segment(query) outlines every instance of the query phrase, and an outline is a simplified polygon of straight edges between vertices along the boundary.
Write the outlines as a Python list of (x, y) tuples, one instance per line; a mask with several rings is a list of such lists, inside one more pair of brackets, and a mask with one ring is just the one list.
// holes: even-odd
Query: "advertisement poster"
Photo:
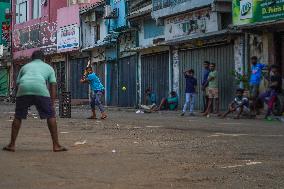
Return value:
[(18, 51), (41, 47), (42, 48), (52, 46), (56, 46), (57, 41), (56, 40), (56, 34), (57, 36), (56, 29), (57, 25), (55, 22), (51, 23), (47, 22), (42, 22), (34, 25), (28, 26), (24, 28), (17, 30), (13, 30), (13, 51), (16, 52)]
[(240, 25), (256, 23), (262, 22), (273, 21), (277, 20), (284, 19), (284, 0), (233, 0), (233, 24), (236, 25)]
[(72, 25), (68, 26), (60, 28), (57, 34), (57, 50), (63, 52), (61, 51), (67, 52), (65, 51), (70, 51), (75, 50), (79, 48), (79, 44), (80, 36), (79, 27), (76, 25)]

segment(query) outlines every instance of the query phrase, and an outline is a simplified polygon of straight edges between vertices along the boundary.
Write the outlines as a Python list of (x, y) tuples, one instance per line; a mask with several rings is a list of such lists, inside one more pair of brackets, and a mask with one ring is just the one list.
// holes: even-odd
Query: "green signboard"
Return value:
[(8, 21), (5, 17), (5, 10), (8, 8), (10, 8), (10, 3), (9, 5), (8, 1), (5, 1), (3, 2), (0, 0), (0, 45), (2, 44), (6, 45), (7, 40), (6, 42), (5, 38), (6, 40), (5, 36), (6, 37), (3, 32), (4, 32), (3, 29), (3, 24), (8, 22)]
[(0, 67), (0, 97), (3, 96), (8, 96), (8, 92), (9, 88), (8, 85), (8, 70), (6, 69), (4, 69)]
[(241, 25), (254, 23), (272, 21), (277, 20), (284, 19), (284, 0), (233, 0), (233, 24), (236, 25)]

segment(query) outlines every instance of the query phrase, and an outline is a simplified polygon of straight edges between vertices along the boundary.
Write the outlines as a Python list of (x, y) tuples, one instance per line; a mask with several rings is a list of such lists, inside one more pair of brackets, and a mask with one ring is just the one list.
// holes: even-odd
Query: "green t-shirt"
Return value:
[(48, 83), (56, 83), (56, 79), (54, 69), (49, 65), (40, 60), (35, 60), (23, 66), (20, 71), (17, 78), (17, 83), (18, 87), (17, 96), (18, 97), (26, 95), (34, 95), (41, 96), (50, 97), (50, 94), (48, 89), (47, 86)]
[(175, 110), (177, 108), (178, 102), (178, 97), (169, 97), (168, 99), (167, 97), (167, 101), (169, 104), (169, 110)]
[(216, 69), (215, 71), (211, 71), (209, 74), (208, 79), (213, 78), (215, 78), (213, 80), (209, 81), (208, 87), (211, 88), (218, 88), (218, 75)]

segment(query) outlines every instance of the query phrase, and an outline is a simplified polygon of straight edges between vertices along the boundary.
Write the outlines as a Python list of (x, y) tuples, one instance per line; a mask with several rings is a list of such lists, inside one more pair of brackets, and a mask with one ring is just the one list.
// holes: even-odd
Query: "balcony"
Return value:
[(152, 2), (153, 6), (153, 10), (152, 15), (153, 18), (158, 19), (163, 18), (182, 13), (189, 11), (190, 11), (204, 7), (212, 6), (210, 5), (215, 1), (213, 0), (153, 0)]
[(153, 0), (153, 11), (159, 10), (165, 8), (173, 6), (189, 1), (192, 1), (190, 0)]

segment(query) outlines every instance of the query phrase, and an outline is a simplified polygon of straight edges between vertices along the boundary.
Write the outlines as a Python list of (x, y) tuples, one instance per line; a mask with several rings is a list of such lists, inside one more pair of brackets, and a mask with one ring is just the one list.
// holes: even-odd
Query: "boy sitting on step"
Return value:
[(228, 111), (224, 114), (223, 113), (222, 118), (225, 118), (228, 114), (232, 113), (237, 112), (237, 117), (236, 115), (235, 119), (239, 119), (242, 114), (244, 114), (248, 115), (250, 111), (249, 106), (249, 100), (248, 98), (244, 96), (244, 89), (237, 89), (236, 91), (236, 95), (233, 101), (230, 103)]

